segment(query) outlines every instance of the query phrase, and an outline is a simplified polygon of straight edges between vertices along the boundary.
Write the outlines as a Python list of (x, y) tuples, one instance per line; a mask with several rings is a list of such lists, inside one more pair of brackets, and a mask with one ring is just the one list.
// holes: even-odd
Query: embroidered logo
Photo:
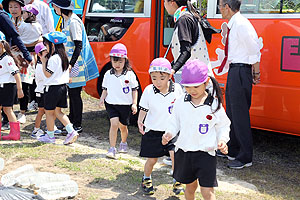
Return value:
[(176, 98), (171, 102), (171, 104), (168, 108), (169, 115), (170, 114), (172, 114), (172, 112)]
[(202, 134), (206, 134), (208, 131), (208, 124), (200, 124), (199, 127), (199, 132)]

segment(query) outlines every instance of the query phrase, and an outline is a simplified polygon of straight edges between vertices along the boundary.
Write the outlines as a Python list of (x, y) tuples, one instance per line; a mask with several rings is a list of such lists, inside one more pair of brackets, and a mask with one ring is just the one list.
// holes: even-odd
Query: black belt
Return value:
[(252, 65), (248, 64), (240, 63), (232, 63), (228, 66), (233, 67), (245, 67), (252, 68)]

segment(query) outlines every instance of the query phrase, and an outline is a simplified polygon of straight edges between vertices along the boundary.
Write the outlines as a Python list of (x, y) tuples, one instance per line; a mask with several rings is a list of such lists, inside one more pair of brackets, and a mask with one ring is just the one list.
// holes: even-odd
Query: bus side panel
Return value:
[[(260, 66), (261, 72), (261, 83), (253, 87), (253, 93), (252, 104), (250, 112), (251, 118), (251, 123), (253, 127), (293, 134), (300, 136), (300, 81), (300, 37), (300, 19), (254, 19), (250, 20), (255, 28), (258, 34), (263, 40), (263, 46)], [(208, 47), (211, 61), (219, 60), (216, 52), (216, 48), (225, 49), (221, 42), (222, 34), (215, 34), (211, 43)], [(211, 24), (219, 29), (224, 21), (221, 19), (210, 19)], [(227, 74), (220, 76), (216, 76), (221, 85), (226, 86), (226, 80)]]

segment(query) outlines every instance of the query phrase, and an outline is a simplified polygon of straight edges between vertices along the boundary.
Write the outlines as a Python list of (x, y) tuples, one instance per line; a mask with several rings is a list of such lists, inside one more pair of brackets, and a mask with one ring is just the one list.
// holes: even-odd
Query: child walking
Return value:
[[(193, 200), (195, 197), (195, 192), (198, 186), (197, 179), (199, 183), (202, 195), (205, 200), (211, 200), (215, 199), (214, 189), (217, 185), (216, 174), (216, 163), (215, 150), (219, 149), (222, 153), (227, 154), (228, 148), (226, 144), (229, 140), (230, 122), (222, 105), (222, 94), (217, 82), (214, 78), (208, 76), (208, 68), (206, 64), (198, 60), (192, 60), (185, 63), (182, 73), (182, 79), (181, 83), (185, 88), (188, 93), (175, 101), (173, 112), (165, 133), (162, 139), (162, 143), (165, 144), (171, 140), (180, 131), (178, 138), (175, 144), (176, 145), (174, 172), (173, 177), (182, 183), (186, 184), (185, 197), (188, 200)], [(214, 87), (211, 92), (205, 89), (210, 79)]]
[(72, 143), (76, 141), (78, 134), (74, 129), (67, 116), (61, 112), (61, 108), (67, 108), (67, 87), (66, 85), (69, 81), (69, 65), (63, 42), (64, 44), (67, 40), (66, 35), (63, 33), (55, 31), (44, 35), (43, 38), (43, 42), (47, 49), (47, 55), (43, 55), (41, 58), (43, 66), (43, 71), (46, 78), (44, 82), (45, 89), (44, 90), (44, 107), (46, 116), (47, 132), (46, 134), (38, 138), (39, 141), (47, 143), (55, 143), (54, 130), (55, 116), (59, 119), (66, 128), (68, 134), (63, 144), (67, 145)]
[[(138, 119), (138, 124), (139, 130), (142, 136), (140, 156), (147, 158), (144, 168), (144, 175), (142, 179), (142, 188), (145, 194), (154, 194), (151, 175), (153, 168), (159, 157), (166, 155), (170, 155), (172, 162), (172, 170), (174, 166), (174, 150), (175, 148), (174, 143), (178, 137), (173, 138), (167, 145), (162, 145), (161, 141), (164, 133), (167, 127), (175, 100), (181, 97), (183, 93), (181, 86), (171, 80), (171, 64), (166, 58), (156, 58), (151, 63), (149, 70), (151, 78), (153, 84), (148, 85), (143, 92), (139, 105), (140, 111)], [(182, 184), (173, 179), (173, 191), (176, 195), (184, 192)], [(144, 130), (144, 125), (146, 129)]]
[(109, 133), (110, 147), (106, 155), (106, 157), (116, 159), (116, 148), (117, 134), (119, 128), (121, 132), (121, 138), (122, 140), (119, 146), (118, 153), (126, 153), (128, 150), (127, 140), (128, 132), (127, 125), (128, 127), (131, 114), (137, 114), (137, 95), (138, 83), (136, 77), (134, 73), (131, 69), (127, 55), (127, 49), (125, 45), (118, 43), (112, 47), (109, 55), (111, 60), (112, 69), (106, 72), (104, 76), (102, 87), (103, 90), (101, 95), (100, 102), (101, 107), (104, 103), (110, 119), (110, 128)]
[[(17, 119), (12, 109), (14, 103), (16, 99), (16, 93), (18, 98), (22, 98), (24, 95), (22, 89), (21, 79), (19, 74), (19, 70), (14, 61), (10, 48), (9, 44), (5, 40), (5, 35), (0, 31), (0, 111), (3, 107), (3, 109), (8, 118), (10, 125), (10, 131), (9, 135), (2, 137), (2, 140), (20, 140), (20, 124)], [(0, 140), (1, 138), (1, 131), (0, 133)], [(1, 120), (1, 114), (0, 117)]]

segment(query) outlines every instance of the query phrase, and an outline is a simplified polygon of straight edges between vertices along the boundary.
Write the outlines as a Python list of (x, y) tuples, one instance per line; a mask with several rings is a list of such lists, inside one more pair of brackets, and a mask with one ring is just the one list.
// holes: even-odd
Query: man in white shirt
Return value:
[(43, 35), (47, 33), (55, 31), (54, 26), (54, 20), (52, 12), (49, 6), (44, 2), (40, 0), (25, 0), (25, 4), (31, 4), (35, 5), (38, 9), (39, 13), (37, 16), (37, 20), (42, 26), (43, 31)]
[(249, 20), (242, 16), (239, 11), (240, 11), (241, 0), (220, 0), (218, 6), (223, 18), (228, 20), (228, 40), (226, 43), (225, 52), (228, 56), (228, 61), (230, 64), (230, 68), (228, 73), (226, 91), (225, 95), (226, 99), (226, 112), (231, 121), (230, 141), (228, 143), (229, 150), (228, 153), (228, 158), (232, 158), (228, 165), (229, 168), (237, 169), (241, 169), (252, 165), (253, 147), (252, 135), (250, 123), (249, 109), (251, 105), (252, 85), (259, 83), (260, 77), (260, 72), (259, 65), (261, 56), (257, 33)]

